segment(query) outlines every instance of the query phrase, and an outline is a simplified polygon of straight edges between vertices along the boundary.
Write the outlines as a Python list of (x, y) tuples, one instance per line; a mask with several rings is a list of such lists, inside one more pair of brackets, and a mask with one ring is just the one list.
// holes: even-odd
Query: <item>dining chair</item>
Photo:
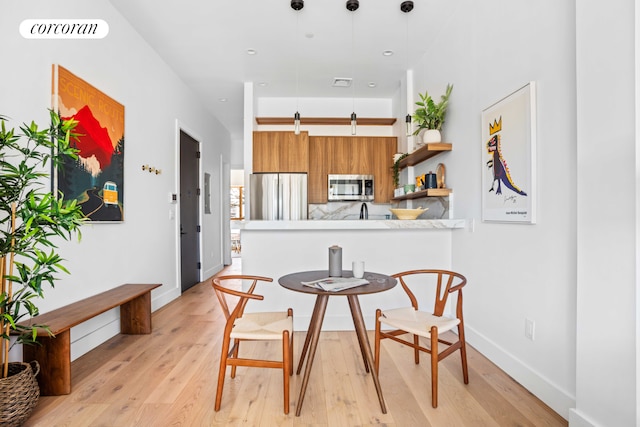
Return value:
[[(376, 309), (375, 338), (375, 370), (379, 373), (380, 355), (380, 340), (388, 338), (414, 349), (415, 364), (419, 364), (419, 355), (421, 351), (431, 354), (431, 374), (432, 406), (436, 409), (438, 402), (438, 363), (456, 350), (460, 350), (464, 383), (468, 384), (468, 374), (462, 302), (462, 289), (467, 282), (466, 278), (461, 274), (452, 271), (433, 269), (423, 269), (402, 272), (391, 276), (398, 279), (403, 289), (409, 298), (411, 306), (384, 310)], [(427, 289), (431, 288), (435, 290), (434, 306), (433, 311), (419, 310), (418, 299), (414, 293), (418, 291), (420, 287), (421, 301)], [(457, 327), (457, 339), (452, 341), (443, 340), (441, 334)], [(455, 293), (457, 294), (452, 307), (447, 307), (449, 296)], [(428, 348), (420, 344), (420, 336), (428, 340)], [(382, 331), (382, 324), (396, 329), (386, 331)], [(414, 340), (408, 341), (409, 337), (401, 337), (408, 334), (412, 335)], [(450, 309), (445, 316), (445, 308)], [(441, 349), (440, 344), (445, 345)]]
[[(215, 405), (215, 412), (220, 408), (227, 366), (231, 366), (231, 378), (235, 378), (237, 366), (275, 368), (283, 369), (284, 404), (284, 413), (289, 414), (289, 378), (293, 373), (293, 311), (290, 307), (286, 312), (258, 312), (244, 313), (245, 307), (250, 300), (263, 300), (264, 296), (253, 293), (258, 282), (272, 282), (273, 279), (267, 277), (246, 275), (228, 275), (213, 278), (212, 284), (226, 318), (226, 322), (223, 337)], [(282, 341), (282, 360), (273, 360), (253, 359), (240, 357), (239, 352), (240, 341)], [(236, 290), (238, 282), (243, 283), (247, 281), (252, 281), (247, 291)]]

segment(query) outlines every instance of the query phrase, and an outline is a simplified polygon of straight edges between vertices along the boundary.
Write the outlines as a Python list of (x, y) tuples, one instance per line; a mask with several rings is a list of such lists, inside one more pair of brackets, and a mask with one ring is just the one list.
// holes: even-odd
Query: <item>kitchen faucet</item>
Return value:
[(366, 203), (364, 201), (361, 206), (359, 219), (368, 219), (368, 208)]

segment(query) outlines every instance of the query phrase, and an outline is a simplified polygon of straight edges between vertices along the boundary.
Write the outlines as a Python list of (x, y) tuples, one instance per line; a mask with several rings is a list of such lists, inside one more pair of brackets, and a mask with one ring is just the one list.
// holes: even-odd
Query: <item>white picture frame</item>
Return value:
[(535, 82), (530, 82), (503, 98), (482, 111), (482, 220), (488, 222), (497, 222), (535, 224), (537, 191), (536, 184), (536, 115)]

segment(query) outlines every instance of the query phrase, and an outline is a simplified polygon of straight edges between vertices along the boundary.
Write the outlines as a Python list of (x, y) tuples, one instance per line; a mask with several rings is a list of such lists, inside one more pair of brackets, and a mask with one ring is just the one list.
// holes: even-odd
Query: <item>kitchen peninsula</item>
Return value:
[[(243, 274), (265, 275), (276, 279), (287, 274), (300, 271), (328, 269), (328, 248), (334, 244), (342, 247), (342, 268), (350, 271), (352, 261), (365, 261), (365, 271), (388, 274), (420, 268), (451, 268), (451, 249), (452, 233), (465, 227), (465, 220), (303, 220), (299, 221), (250, 221), (244, 224), (241, 233), (243, 251), (242, 262)], [(258, 289), (257, 293), (264, 295), (265, 300), (261, 302), (260, 309), (268, 311), (294, 307), (294, 330), (305, 330), (309, 323), (313, 307), (314, 299), (304, 294), (295, 294), (272, 284), (267, 288)], [(406, 305), (408, 301), (401, 287), (383, 293), (363, 296), (360, 301), (367, 329), (373, 329), (375, 309)], [(346, 299), (333, 298), (328, 306), (323, 326), (323, 330), (349, 330), (354, 328)]]
[[(335, 245), (342, 247), (342, 270), (351, 270), (352, 261), (365, 261), (365, 271), (390, 275), (403, 271), (424, 268), (451, 269), (452, 234), (465, 227), (465, 221), (453, 219), (451, 191), (419, 198), (405, 197), (401, 200), (394, 199), (393, 158), (398, 150), (397, 138), (393, 136), (363, 136), (311, 135), (303, 131), (298, 136), (289, 131), (253, 131), (251, 147), (251, 174), (292, 172), (308, 174), (308, 220), (248, 220), (241, 229), (243, 274), (270, 276), (277, 283), (278, 278), (296, 272), (328, 269), (328, 247)], [(315, 301), (307, 295), (289, 292), (276, 284), (270, 284), (256, 291), (265, 298), (256, 309), (268, 311), (294, 308), (294, 330), (307, 330)], [(374, 202), (356, 198), (337, 201), (329, 201), (328, 176), (337, 174), (374, 176)], [(385, 292), (362, 296), (360, 303), (367, 328), (373, 330), (375, 309), (400, 306), (409, 303), (400, 286)], [(398, 168), (406, 170), (403, 177), (405, 183), (415, 183), (415, 173), (432, 166), (429, 158), (452, 151), (451, 143), (424, 146), (403, 159)], [(350, 330), (354, 328), (346, 298), (332, 298), (328, 305), (323, 324), (324, 330)], [(423, 207), (429, 210), (418, 220), (392, 220), (389, 209), (394, 207)]]

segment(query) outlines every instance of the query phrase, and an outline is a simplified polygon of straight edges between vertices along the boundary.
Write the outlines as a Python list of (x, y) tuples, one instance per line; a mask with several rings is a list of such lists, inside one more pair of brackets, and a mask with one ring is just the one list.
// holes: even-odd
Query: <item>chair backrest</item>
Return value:
[[(216, 294), (228, 323), (233, 323), (233, 320), (242, 317), (246, 305), (249, 300), (263, 300), (265, 297), (253, 293), (259, 281), (272, 282), (273, 278), (258, 276), (242, 275), (215, 276), (212, 281), (212, 286)], [(252, 282), (248, 290), (245, 292), (229, 287), (230, 282), (241, 283), (246, 280)], [(238, 297), (232, 309), (230, 306), (230, 301), (229, 296)]]
[[(423, 284), (428, 281), (430, 283), (435, 282), (436, 289), (433, 314), (442, 317), (450, 294), (457, 292), (456, 311), (456, 317), (462, 319), (462, 288), (466, 285), (467, 279), (461, 274), (453, 271), (437, 269), (420, 269), (396, 273), (392, 277), (397, 278), (410, 299), (414, 309), (419, 310), (418, 301), (408, 282), (411, 282), (413, 287), (418, 286), (417, 283)], [(410, 280), (411, 275), (416, 280)]]

